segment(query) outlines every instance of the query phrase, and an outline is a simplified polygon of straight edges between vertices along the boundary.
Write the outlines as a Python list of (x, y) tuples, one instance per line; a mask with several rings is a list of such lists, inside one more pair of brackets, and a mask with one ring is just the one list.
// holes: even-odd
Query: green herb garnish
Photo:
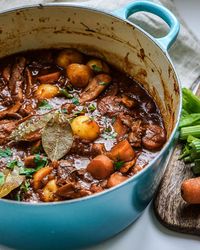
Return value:
[(114, 167), (116, 171), (120, 170), (120, 169), (124, 164), (126, 162), (122, 161), (117, 161), (119, 162), (114, 162)]
[(2, 186), (3, 185), (5, 181), (5, 177), (4, 173), (0, 172), (0, 186)]
[(7, 158), (12, 156), (12, 152), (10, 148), (6, 147), (8, 148), (2, 149), (0, 149), (0, 158)]
[(41, 168), (43, 168), (41, 167), (39, 168), (24, 168), (20, 169), (20, 175), (23, 175), (30, 176), (34, 174), (36, 172)]
[(95, 72), (101, 72), (102, 70), (102, 68), (98, 67), (98, 66), (94, 64), (93, 63), (92, 68)]
[(78, 110), (73, 112), (73, 115), (77, 116), (82, 115), (83, 115), (88, 111), (84, 108), (81, 109), (83, 110)]
[(23, 184), (22, 182), (22, 185), (20, 187), (20, 191), (23, 192), (28, 192), (30, 187), (30, 180), (25, 180)]
[(39, 109), (45, 110), (49, 110), (53, 109), (53, 106), (49, 104), (47, 100), (42, 100), (38, 105)]
[(109, 129), (107, 131), (103, 131), (105, 132), (101, 135), (102, 137), (103, 138), (107, 140), (110, 139), (115, 139), (117, 135), (117, 133), (113, 131), (111, 132), (108, 131)]
[(88, 111), (94, 112), (96, 110), (96, 106), (94, 104), (90, 104), (92, 105), (89, 105), (88, 109), (90, 110)]
[(48, 162), (47, 157), (41, 156), (40, 154), (36, 154), (34, 160), (34, 161), (36, 164), (37, 168), (41, 168), (47, 165)]
[(6, 167), (12, 170), (13, 170), (15, 166), (22, 167), (25, 165), (20, 161), (16, 160), (11, 160), (13, 161), (8, 162)]
[(109, 82), (104, 82), (102, 81), (97, 84), (104, 86), (105, 86), (109, 84)]
[(79, 105), (79, 101), (78, 98), (74, 97), (73, 99), (72, 97), (72, 103), (75, 105)]
[(62, 108), (64, 109), (61, 109), (61, 113), (67, 114), (68, 112), (66, 108)]
[(68, 99), (72, 99), (73, 97), (71, 94), (70, 95), (66, 89), (60, 89), (59, 93), (64, 96)]

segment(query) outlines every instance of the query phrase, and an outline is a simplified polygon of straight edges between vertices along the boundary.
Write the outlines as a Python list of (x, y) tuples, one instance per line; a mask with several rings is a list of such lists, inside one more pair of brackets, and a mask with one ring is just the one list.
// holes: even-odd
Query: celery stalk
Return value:
[(195, 137), (200, 138), (200, 125), (195, 125), (197, 126), (182, 127), (180, 131), (180, 139), (183, 140), (187, 140), (187, 137), (190, 135)]
[(187, 89), (188, 88), (184, 88), (182, 89), (183, 95), (183, 109), (185, 110), (189, 113), (200, 113), (200, 98), (194, 95), (191, 90)]
[(200, 159), (196, 159), (195, 161), (194, 159), (194, 165), (192, 166), (192, 170), (194, 174), (199, 175), (200, 173)]

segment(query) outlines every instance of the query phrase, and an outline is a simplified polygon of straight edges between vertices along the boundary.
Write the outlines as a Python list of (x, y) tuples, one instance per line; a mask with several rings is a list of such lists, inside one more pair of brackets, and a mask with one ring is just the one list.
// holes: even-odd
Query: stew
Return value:
[(166, 139), (166, 133), (160, 112), (156, 104), (139, 83), (103, 60), (86, 55), (72, 49), (52, 49), (31, 51), (13, 55), (0, 60), (0, 198), (29, 202), (51, 202), (79, 198), (97, 193), (118, 185), (143, 169), (155, 156), (165, 143)]

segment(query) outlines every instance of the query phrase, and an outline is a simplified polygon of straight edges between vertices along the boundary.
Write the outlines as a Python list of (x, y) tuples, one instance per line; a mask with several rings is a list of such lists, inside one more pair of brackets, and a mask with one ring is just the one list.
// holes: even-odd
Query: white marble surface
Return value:
[[(139, 250), (155, 250), (159, 249), (166, 250), (187, 250), (191, 249), (196, 250), (200, 249), (200, 237), (181, 234), (171, 231), (167, 229), (160, 224), (155, 217), (153, 211), (151, 204), (145, 211), (141, 217), (133, 224), (128, 228), (116, 236), (109, 240), (97, 246), (89, 248), (88, 250)], [(200, 0), (174, 0), (179, 11), (187, 24), (192, 30), (200, 40), (200, 25), (199, 27), (200, 19), (199, 11), (200, 9)], [(7, 250), (9, 249), (0, 245), (0, 250)]]

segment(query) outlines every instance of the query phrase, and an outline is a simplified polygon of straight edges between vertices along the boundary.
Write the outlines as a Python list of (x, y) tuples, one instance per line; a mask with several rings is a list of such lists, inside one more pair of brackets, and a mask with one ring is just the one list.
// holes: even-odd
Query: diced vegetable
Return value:
[(120, 184), (121, 183), (128, 179), (128, 178), (127, 176), (123, 176), (120, 172), (116, 172), (112, 174), (108, 180), (107, 187), (110, 188)]
[(100, 130), (99, 126), (94, 120), (87, 116), (83, 115), (77, 117), (72, 120), (71, 125), (74, 135), (76, 135), (80, 137), (81, 139), (85, 139), (91, 141), (95, 140), (99, 136), (100, 132)]
[(94, 178), (99, 179), (103, 179), (108, 177), (114, 172), (113, 161), (106, 156), (104, 155), (98, 155), (98, 156), (91, 160), (87, 167), (87, 170)]
[(0, 149), (0, 158), (6, 158), (12, 156), (12, 152), (10, 148), (6, 147), (8, 148), (2, 149)]
[(69, 79), (71, 84), (75, 87), (83, 88), (87, 86), (89, 82), (93, 75), (93, 74), (89, 66), (82, 64), (70, 64), (67, 68), (67, 75)]
[(68, 89), (60, 89), (59, 93), (64, 96), (68, 99), (70, 99), (74, 97), (70, 94), (69, 93), (67, 90)]
[(59, 91), (58, 87), (54, 85), (48, 84), (40, 84), (38, 88), (35, 93), (35, 97), (39, 100), (48, 99), (50, 99), (56, 96), (57, 94), (58, 96)]
[(130, 161), (135, 157), (135, 153), (133, 149), (128, 141), (129, 140), (123, 140), (113, 147), (110, 152), (107, 153), (107, 156), (111, 158), (112, 160), (117, 161)]
[(186, 88), (184, 88), (182, 89), (183, 95), (183, 109), (187, 111), (187, 112), (191, 114), (192, 113), (200, 113), (200, 99), (192, 93), (192, 91)]
[(42, 182), (43, 178), (50, 174), (53, 169), (52, 167), (47, 166), (45, 167), (40, 169), (34, 174), (33, 179), (33, 186), (36, 191), (39, 187), (40, 189), (42, 185)]
[(39, 82), (42, 84), (51, 84), (57, 81), (58, 81), (59, 78), (61, 74), (58, 70), (58, 72), (55, 72), (44, 75), (38, 77)]
[(40, 109), (45, 110), (49, 110), (53, 109), (53, 106), (49, 104), (50, 103), (46, 100), (43, 100), (39, 102), (38, 107)]
[(194, 204), (199, 204), (200, 202), (200, 177), (196, 177), (196, 178), (189, 179), (184, 181), (181, 186), (181, 193), (182, 197), (187, 203)]
[(180, 131), (180, 139), (183, 140), (187, 140), (187, 137), (190, 135), (195, 137), (200, 138), (200, 125), (195, 125), (197, 126), (182, 127)]
[(4, 184), (5, 180), (5, 174), (2, 172), (0, 172), (0, 186), (2, 186)]
[(56, 199), (55, 194), (58, 188), (56, 184), (56, 183), (55, 179), (51, 180), (50, 180), (43, 189), (42, 200), (46, 202), (55, 201), (56, 201)]
[(105, 73), (109, 73), (110, 70), (109, 69), (108, 65), (106, 63), (99, 59), (93, 59), (89, 61), (88, 61), (87, 65), (96, 73), (100, 73), (104, 72)]
[(83, 59), (83, 55), (79, 52), (73, 49), (65, 49), (61, 51), (56, 59), (56, 61), (57, 65), (58, 65), (65, 68), (72, 63), (82, 63)]
[(180, 128), (189, 126), (194, 125), (200, 125), (200, 113), (194, 113), (192, 114), (187, 114), (183, 116), (183, 113), (182, 115), (179, 126)]

